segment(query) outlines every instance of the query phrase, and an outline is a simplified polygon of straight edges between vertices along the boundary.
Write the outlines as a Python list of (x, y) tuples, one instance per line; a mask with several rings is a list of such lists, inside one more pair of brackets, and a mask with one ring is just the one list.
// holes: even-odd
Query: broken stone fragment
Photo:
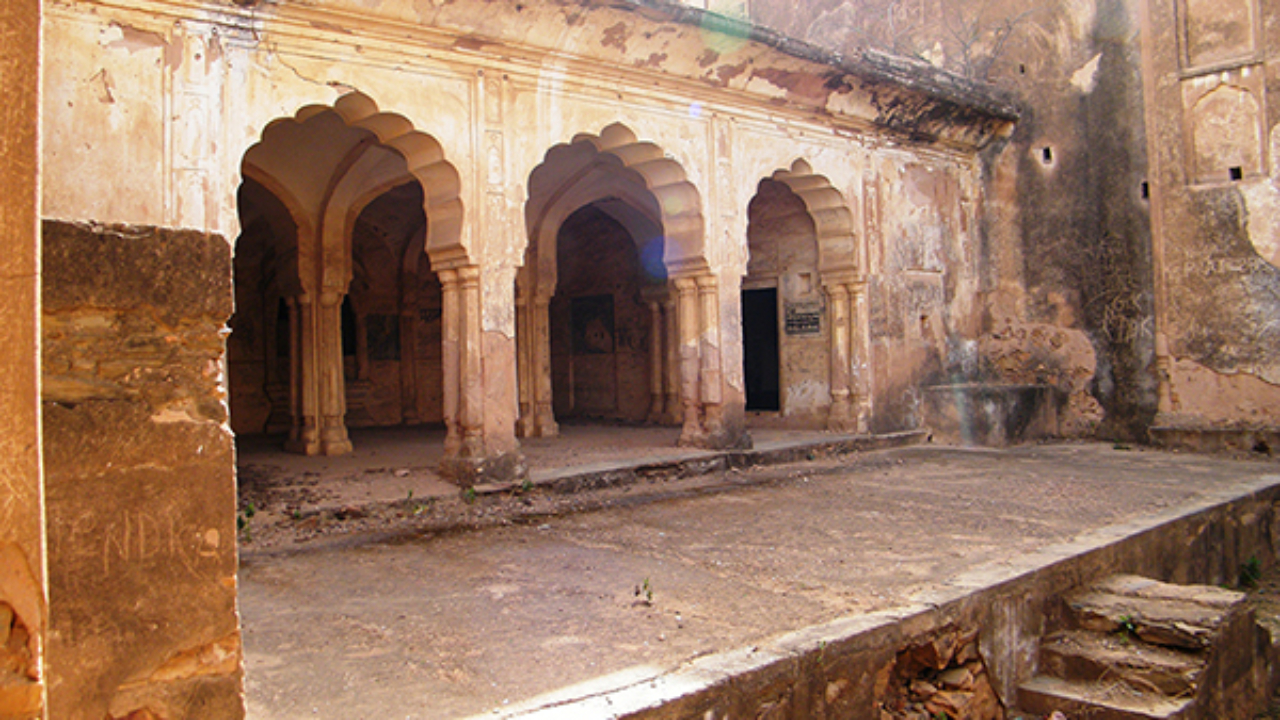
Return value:
[(924, 704), (932, 716), (944, 715), (951, 718), (969, 718), (974, 716), (968, 712), (973, 699), (972, 694), (958, 691), (940, 691)]
[(974, 674), (966, 667), (963, 666), (959, 667), (954, 667), (944, 671), (938, 676), (938, 681), (944, 688), (954, 690), (968, 690), (972, 689), (974, 682)]
[(917, 679), (912, 681), (910, 685), (910, 691), (912, 699), (922, 701), (929, 699), (939, 691), (938, 687), (926, 681)]

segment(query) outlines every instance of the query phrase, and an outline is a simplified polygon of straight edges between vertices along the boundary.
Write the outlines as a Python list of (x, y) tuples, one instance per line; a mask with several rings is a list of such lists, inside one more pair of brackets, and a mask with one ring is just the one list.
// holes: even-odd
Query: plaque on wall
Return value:
[(821, 304), (817, 302), (787, 302), (785, 306), (785, 334), (790, 335), (812, 335), (821, 333)]

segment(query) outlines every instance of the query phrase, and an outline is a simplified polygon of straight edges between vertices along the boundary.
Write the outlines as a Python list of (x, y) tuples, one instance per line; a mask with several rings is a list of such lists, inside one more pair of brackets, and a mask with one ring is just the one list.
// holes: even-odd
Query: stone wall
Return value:
[(241, 651), (236, 606), (235, 481), (224, 389), (224, 326), (231, 312), (230, 247), (221, 237), (199, 232), (45, 221), (43, 228), (43, 410), (50, 591), (49, 643), (50, 716), (69, 720), (140, 717), (168, 720), (241, 717)]
[(44, 654), (47, 593), (44, 546), (44, 511), (40, 459), (39, 375), (38, 358), (39, 266), (38, 209), (39, 205), (38, 148), (41, 6), (40, 0), (22, 0), (0, 4), (0, 88), (6, 99), (0, 106), (0, 234), (0, 360), (0, 508), (0, 720), (22, 720), (41, 716), (45, 689)]

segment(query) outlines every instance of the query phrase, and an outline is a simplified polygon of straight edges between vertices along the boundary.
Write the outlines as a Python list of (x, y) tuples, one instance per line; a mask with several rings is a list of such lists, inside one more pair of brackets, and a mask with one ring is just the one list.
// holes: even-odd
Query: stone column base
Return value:
[(478, 484), (516, 482), (526, 479), (528, 470), (524, 455), (518, 450), (506, 453), (491, 457), (471, 457), (453, 456), (444, 458), (439, 467), (439, 472), (442, 477), (464, 488), (468, 488)]

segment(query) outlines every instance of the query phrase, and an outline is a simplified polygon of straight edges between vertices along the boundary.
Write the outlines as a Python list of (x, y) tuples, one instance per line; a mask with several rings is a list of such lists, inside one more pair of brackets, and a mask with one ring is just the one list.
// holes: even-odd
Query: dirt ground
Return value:
[(1089, 531), (1161, 512), (1199, 506), (1222, 494), (1280, 482), (1276, 461), (1226, 460), (1078, 443), (998, 451), (918, 447), (654, 482), (647, 487), (553, 497), (536, 489), (475, 498), (441, 497), (419, 511), (412, 499), (355, 517), (281, 521), (243, 546), (240, 582), (250, 717), (259, 720), (303, 718), (454, 718), (485, 714), (556, 691), (582, 695), (602, 686), (840, 617), (897, 606), (964, 571), (1064, 542)]

